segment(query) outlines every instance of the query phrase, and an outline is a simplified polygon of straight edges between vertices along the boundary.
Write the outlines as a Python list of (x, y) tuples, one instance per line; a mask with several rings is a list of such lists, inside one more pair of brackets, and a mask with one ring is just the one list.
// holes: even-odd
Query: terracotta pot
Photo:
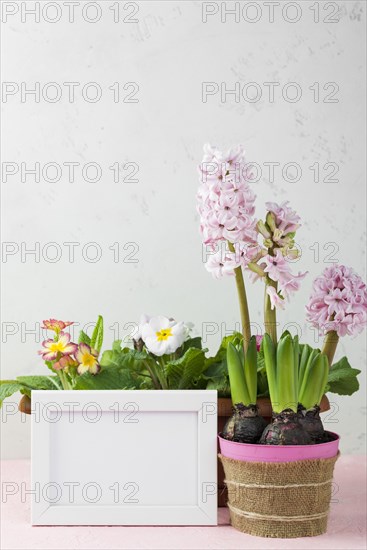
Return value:
[(31, 400), (27, 395), (23, 395), (23, 396), (20, 401), (18, 406), (18, 410), (26, 414), (31, 414)]
[[(225, 424), (232, 413), (232, 403), (230, 398), (218, 398), (218, 433), (221, 433)], [(227, 490), (224, 481), (224, 470), (221, 462), (218, 457), (218, 476), (217, 480), (218, 486), (218, 507), (225, 507), (228, 499)], [(269, 398), (259, 398), (257, 401), (257, 405), (259, 409), (259, 414), (264, 417), (269, 424), (272, 416), (272, 410), (271, 403)], [(324, 395), (320, 405), (320, 411), (323, 412), (328, 411), (330, 407), (329, 401), (326, 395)], [(218, 454), (220, 451), (218, 442), (218, 444)]]

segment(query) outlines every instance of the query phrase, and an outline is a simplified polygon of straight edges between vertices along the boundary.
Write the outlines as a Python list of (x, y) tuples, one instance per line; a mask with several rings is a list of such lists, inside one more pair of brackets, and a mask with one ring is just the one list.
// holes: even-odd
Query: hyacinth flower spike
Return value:
[(315, 279), (313, 286), (313, 291), (309, 303), (306, 308), (308, 321), (325, 337), (323, 351), (327, 356), (331, 367), (339, 338), (347, 334), (353, 336), (359, 334), (367, 324), (367, 288), (360, 276), (351, 268), (341, 265), (328, 267), (323, 271), (322, 275)]

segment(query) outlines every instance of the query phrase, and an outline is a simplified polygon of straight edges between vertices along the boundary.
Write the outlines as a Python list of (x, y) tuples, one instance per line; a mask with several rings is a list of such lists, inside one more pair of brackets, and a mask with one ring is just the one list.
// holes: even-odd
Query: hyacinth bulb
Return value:
[(311, 409), (307, 410), (303, 407), (299, 405), (299, 421), (305, 431), (309, 434), (311, 438), (314, 443), (320, 443), (324, 441), (325, 436), (325, 432), (324, 427), (322, 421), (320, 417), (320, 407), (316, 406)]
[(245, 406), (241, 403), (235, 405), (233, 409), (233, 414), (226, 424), (222, 433), (223, 438), (236, 442), (245, 443), (258, 443), (266, 425), (267, 424), (263, 417), (258, 414), (258, 409), (256, 405)]
[(300, 423), (299, 414), (290, 409), (287, 409), (273, 416), (273, 422), (266, 427), (261, 437), (260, 442), (261, 444), (270, 445), (308, 445), (313, 443), (311, 437)]

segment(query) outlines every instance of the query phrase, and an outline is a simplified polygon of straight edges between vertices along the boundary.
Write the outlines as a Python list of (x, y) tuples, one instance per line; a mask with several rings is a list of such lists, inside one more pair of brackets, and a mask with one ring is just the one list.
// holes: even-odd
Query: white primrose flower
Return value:
[(147, 349), (152, 353), (158, 356), (174, 353), (183, 344), (187, 337), (187, 328), (183, 322), (176, 322), (175, 320), (167, 318), (163, 316), (156, 316), (158, 317), (153, 317), (143, 324), (139, 326), (139, 331)]
[(137, 341), (142, 338), (142, 327), (149, 322), (151, 318), (150, 316), (146, 314), (142, 314), (141, 316), (138, 324), (131, 334), (133, 340)]
[(194, 323), (190, 322), (186, 322), (185, 324), (184, 322), (185, 337), (185, 341), (191, 338), (192, 338), (192, 333), (194, 329)]

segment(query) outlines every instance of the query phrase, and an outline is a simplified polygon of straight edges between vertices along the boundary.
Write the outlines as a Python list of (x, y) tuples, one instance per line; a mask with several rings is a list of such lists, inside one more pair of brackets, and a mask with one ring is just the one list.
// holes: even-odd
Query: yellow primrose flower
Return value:
[(79, 364), (77, 371), (80, 375), (88, 371), (92, 374), (96, 374), (100, 371), (100, 366), (98, 360), (98, 351), (92, 348), (88, 344), (82, 343), (78, 346), (78, 350), (75, 354), (75, 358)]

